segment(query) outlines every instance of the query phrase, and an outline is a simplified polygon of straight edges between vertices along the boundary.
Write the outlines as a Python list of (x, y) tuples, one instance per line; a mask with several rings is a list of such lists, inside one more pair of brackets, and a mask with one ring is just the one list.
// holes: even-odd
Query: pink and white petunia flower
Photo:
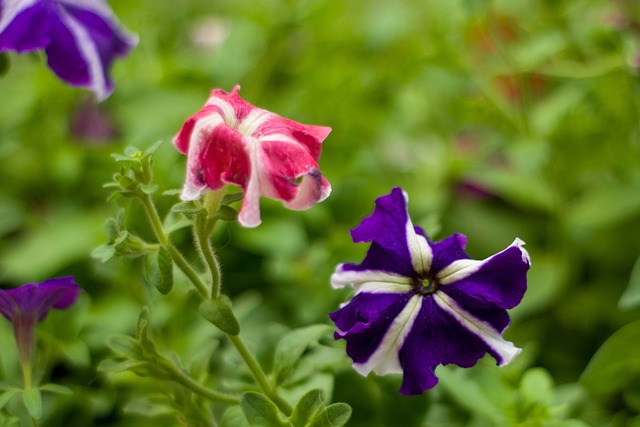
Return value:
[(173, 141), (177, 149), (188, 156), (186, 179), (181, 197), (184, 200), (197, 200), (206, 189), (216, 191), (228, 184), (236, 184), (244, 190), (244, 197), (238, 220), (244, 227), (255, 227), (261, 224), (259, 202), (261, 196), (282, 200), (287, 209), (304, 210), (325, 199), (331, 192), (331, 185), (321, 174), (318, 163), (321, 153), (321, 144), (331, 131), (329, 127), (305, 125), (256, 107), (243, 100), (238, 94), (240, 87), (236, 85), (231, 93), (218, 89), (213, 90), (203, 108), (188, 119)]

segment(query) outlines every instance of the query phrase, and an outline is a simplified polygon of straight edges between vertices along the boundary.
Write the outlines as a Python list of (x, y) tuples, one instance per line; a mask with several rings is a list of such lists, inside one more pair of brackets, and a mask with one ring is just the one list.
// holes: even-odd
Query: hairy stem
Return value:
[(159, 216), (154, 204), (149, 195), (145, 194), (141, 197), (156, 237), (161, 244), (166, 247), (172, 258), (175, 263), (194, 285), (203, 298), (209, 298), (210, 293), (206, 285), (201, 279), (197, 273), (186, 260), (182, 255), (171, 243), (165, 233)]

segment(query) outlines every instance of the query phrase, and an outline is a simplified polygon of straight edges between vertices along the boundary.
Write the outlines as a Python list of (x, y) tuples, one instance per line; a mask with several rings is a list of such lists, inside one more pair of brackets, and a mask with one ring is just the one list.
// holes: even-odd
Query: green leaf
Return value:
[(231, 300), (225, 295), (221, 295), (220, 297), (214, 300), (206, 300), (202, 302), (199, 309), (203, 317), (221, 330), (231, 335), (238, 335), (240, 331), (240, 325), (233, 312), (231, 306)]
[(121, 356), (134, 359), (137, 358), (139, 351), (139, 346), (137, 342), (134, 338), (128, 336), (122, 335), (113, 335), (107, 339), (107, 345), (112, 351)]
[(167, 249), (163, 246), (161, 246), (157, 253), (152, 253), (147, 256), (145, 260), (145, 277), (147, 281), (158, 289), (161, 294), (166, 295), (170, 293), (173, 287), (174, 282), (173, 269), (173, 261), (171, 256)]
[(23, 390), (22, 394), (23, 402), (28, 411), (32, 418), (37, 420), (41, 418), (42, 414), (42, 403), (41, 394), (39, 388), (32, 387), (27, 389)]
[(112, 244), (106, 243), (97, 247), (91, 252), (91, 256), (96, 259), (104, 263), (108, 261), (114, 256), (116, 252), (115, 248)]
[(19, 394), (22, 390), (17, 388), (13, 388), (6, 391), (0, 395), (0, 409), (2, 409), (15, 395)]
[(242, 200), (244, 196), (244, 192), (235, 192), (237, 193), (226, 194), (223, 198), (221, 202), (222, 205), (227, 205), (237, 201)]
[(637, 215), (640, 210), (640, 198), (636, 195), (640, 193), (640, 188), (635, 186), (623, 185), (608, 185), (597, 189), (589, 191), (583, 197), (573, 204), (563, 216), (567, 225), (572, 229), (581, 230), (579, 229), (602, 228), (622, 222)]
[(281, 384), (287, 377), (293, 368), (294, 364), (298, 361), (307, 347), (314, 342), (331, 331), (331, 328), (327, 325), (319, 324), (291, 331), (282, 338), (278, 344), (275, 351), (273, 372), (276, 384)]
[(314, 418), (311, 427), (340, 427), (345, 425), (350, 418), (352, 413), (351, 407), (345, 403), (334, 403), (321, 410)]
[(235, 221), (237, 218), (238, 212), (234, 209), (228, 206), (222, 205), (217, 212), (216, 211), (215, 217), (224, 221)]
[(308, 392), (299, 400), (294, 409), (293, 413), (289, 419), (290, 422), (296, 427), (305, 427), (308, 421), (312, 420), (317, 413), (325, 406), (323, 400), (323, 391), (320, 389), (315, 389)]
[(553, 380), (548, 371), (542, 368), (531, 368), (526, 371), (523, 376), (521, 381), (520, 388), (521, 395), (527, 402), (540, 404), (544, 406), (549, 406), (552, 402), (554, 395), (554, 387)]
[(245, 416), (240, 406), (234, 406), (227, 409), (224, 414), (221, 421), (221, 427), (251, 427)]
[(191, 215), (192, 214), (196, 214), (202, 210), (203, 208), (199, 206), (193, 201), (184, 201), (175, 204), (171, 208), (171, 212), (180, 213)]
[(279, 416), (277, 406), (268, 398), (264, 395), (256, 392), (247, 392), (242, 395), (240, 405), (244, 414), (252, 427), (291, 427), (291, 424), (287, 421), (282, 420)]
[(101, 361), (97, 367), (97, 372), (114, 373), (123, 372), (129, 370), (135, 371), (135, 368), (142, 368), (146, 367), (149, 363), (143, 361), (133, 360), (118, 361), (113, 359), (106, 359)]
[(154, 193), (158, 190), (159, 186), (156, 184), (141, 184), (140, 187), (141, 190), (146, 194), (152, 195)]
[(618, 303), (619, 308), (625, 310), (629, 310), (640, 306), (640, 256), (636, 262), (633, 268), (630, 276), (629, 283), (627, 287), (621, 297)]
[(49, 383), (49, 384), (42, 385), (39, 387), (41, 391), (46, 391), (51, 392), (56, 394), (71, 395), (73, 394), (73, 391), (69, 388), (65, 386), (56, 384)]
[(117, 219), (113, 218), (108, 218), (105, 223), (104, 230), (109, 242), (112, 242), (116, 240), (120, 232), (118, 224)]
[(596, 395), (608, 395), (624, 388), (635, 380), (640, 373), (640, 320), (637, 320), (623, 327), (611, 335), (596, 352), (580, 377), (580, 381), (587, 390)]
[(177, 410), (169, 404), (162, 401), (164, 399), (154, 399), (153, 396), (143, 396), (132, 399), (124, 408), (124, 412), (130, 414), (134, 414), (147, 417), (168, 416), (176, 414)]

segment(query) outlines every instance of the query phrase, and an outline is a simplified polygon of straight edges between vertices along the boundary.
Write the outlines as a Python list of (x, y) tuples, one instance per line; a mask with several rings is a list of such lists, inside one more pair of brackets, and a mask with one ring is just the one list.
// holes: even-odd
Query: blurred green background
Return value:
[[(301, 122), (333, 127), (319, 164), (334, 188), (330, 198), (306, 212), (287, 212), (278, 201), (262, 200), (262, 226), (244, 230), (234, 224), (220, 227), (215, 240), (224, 269), (224, 289), (235, 298), (245, 324), (243, 333), (266, 367), (276, 338), (289, 328), (328, 322), (327, 315), (350, 295), (330, 289), (329, 277), (338, 262), (359, 262), (367, 245), (352, 245), (348, 231), (372, 211), (374, 199), (399, 185), (409, 193), (412, 218), (437, 241), (456, 231), (469, 236), (468, 253), (477, 260), (503, 249), (517, 236), (526, 241), (533, 263), (523, 304), (512, 311), (512, 324), (505, 336), (524, 350), (514, 364), (499, 370), (489, 358), (471, 370), (441, 368), (441, 385), (419, 397), (398, 396), (399, 377), (363, 379), (353, 372), (340, 344), (327, 343), (311, 366), (313, 381), (355, 408), (350, 426), (640, 426), (640, 231), (640, 4), (635, 0), (484, 0), (288, 0), (185, 0), (178, 2), (115, 0), (109, 2), (126, 27), (140, 36), (140, 44), (129, 57), (114, 64), (115, 93), (97, 106), (88, 92), (64, 86), (48, 69), (42, 54), (2, 55), (7, 62), (0, 83), (0, 285), (7, 287), (72, 273), (85, 291), (77, 308), (51, 315), (39, 330), (45, 378), (72, 387), (76, 395), (45, 399), (45, 423), (69, 426), (137, 426), (144, 422), (140, 390), (153, 390), (151, 382), (133, 375), (108, 376), (96, 372), (96, 366), (110, 354), (105, 342), (110, 333), (132, 333), (142, 305), (150, 306), (157, 340), (186, 360), (197, 360), (201, 352), (212, 352), (212, 381), (225, 383), (219, 359), (236, 357), (197, 317), (195, 302), (184, 284), (162, 299), (143, 279), (140, 260), (116, 259), (104, 264), (90, 258), (92, 249), (105, 241), (102, 223), (124, 205), (130, 226), (150, 235), (140, 206), (127, 200), (109, 204), (103, 185), (118, 168), (109, 155), (131, 145), (142, 148), (164, 140), (155, 157), (156, 180), (163, 190), (182, 187), (185, 159), (169, 143), (186, 118), (201, 107), (212, 88), (242, 85), (241, 96), (253, 104)], [(0, 378), (18, 378), (9, 324), (0, 324)], [(192, 238), (187, 230), (174, 234), (174, 241), (188, 249)], [(175, 421), (160, 410), (154, 425), (175, 425)], [(165, 213), (175, 196), (158, 196), (158, 207)]]

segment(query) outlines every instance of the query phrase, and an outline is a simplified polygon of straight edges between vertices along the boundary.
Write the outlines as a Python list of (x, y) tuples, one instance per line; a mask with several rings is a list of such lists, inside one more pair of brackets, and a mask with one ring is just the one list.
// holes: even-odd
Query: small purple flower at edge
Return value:
[(339, 264), (331, 278), (333, 287), (353, 286), (355, 296), (339, 310), (330, 314), (338, 329), (335, 333), (335, 339), (346, 339), (347, 353), (353, 361), (354, 369), (364, 376), (373, 371), (377, 374), (404, 373), (400, 392), (407, 395), (420, 394), (436, 385), (435, 368), (439, 365), (454, 364), (463, 367), (472, 367), (486, 352), (494, 357), (499, 366), (507, 364), (521, 351), (501, 335), (510, 323), (506, 310), (519, 304), (526, 290), (526, 274), (530, 266), (530, 259), (520, 239), (504, 250), (484, 260), (472, 260), (465, 252), (466, 236), (455, 234), (439, 242), (430, 241), (422, 229), (413, 226), (407, 210), (408, 196), (399, 188), (394, 188), (390, 194), (377, 199), (373, 213), (350, 232), (355, 243), (372, 242), (362, 264)]
[(45, 50), (49, 67), (63, 80), (72, 85), (86, 88), (94, 92), (100, 101), (106, 99), (114, 88), (108, 72), (114, 58), (126, 56), (138, 43), (137, 37), (126, 32), (104, 0), (0, 0), (0, 52), (11, 51), (22, 53), (38, 50)]
[(48, 279), (41, 283), (29, 283), (16, 288), (5, 290), (0, 290), (0, 313), (12, 323), (15, 337), (23, 367), (29, 367), (33, 356), (33, 351), (35, 344), (34, 337), (35, 325), (44, 320), (51, 309), (63, 310), (74, 304), (77, 300), (80, 289), (71, 276)]

